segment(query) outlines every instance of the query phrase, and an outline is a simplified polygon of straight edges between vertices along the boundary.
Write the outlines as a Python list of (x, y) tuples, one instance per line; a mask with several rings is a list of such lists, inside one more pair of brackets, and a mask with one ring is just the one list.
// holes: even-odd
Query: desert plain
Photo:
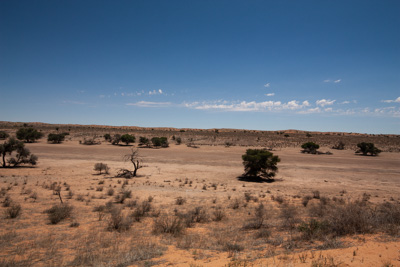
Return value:
[[(400, 266), (400, 222), (369, 224), (371, 217), (360, 222), (349, 219), (350, 232), (333, 234), (323, 230), (325, 221), (333, 223), (338, 215), (349, 212), (350, 217), (362, 217), (366, 212), (373, 217), (384, 207), (389, 207), (391, 219), (397, 220), (400, 212), (400, 135), (372, 135), (348, 133), (309, 133), (295, 130), (269, 132), (227, 129), (196, 130), (191, 129), (87, 126), (29, 123), (44, 133), (45, 138), (24, 145), (39, 158), (37, 165), (12, 168), (0, 168), (1, 204), (7, 199), (21, 206), (20, 216), (11, 219), (6, 216), (7, 207), (0, 206), (0, 266)], [(242, 155), (250, 148), (265, 148), (281, 158), (274, 181), (244, 180)], [(121, 168), (132, 169), (132, 164), (122, 159), (133, 150), (138, 151), (143, 167), (138, 170), (138, 176), (128, 179), (115, 176)], [(70, 216), (54, 225), (45, 211), (62, 202), (72, 208)], [(137, 144), (140, 136), (148, 137), (163, 136), (168, 137), (169, 147), (164, 148), (142, 147)], [(113, 145), (102, 138), (105, 133), (116, 134), (130, 133), (136, 137), (136, 142), (128, 145)], [(355, 151), (357, 142), (372, 142), (383, 151), (377, 157), (356, 155)], [(318, 155), (301, 153), (301, 143), (312, 141), (320, 144), (320, 151), (331, 153)], [(69, 132), (61, 144), (47, 143), (47, 133)], [(23, 123), (0, 122), (0, 130), (13, 135)], [(95, 163), (104, 163), (110, 168), (109, 172), (99, 174), (94, 168)], [(82, 145), (88, 137), (100, 141), (97, 145)], [(331, 149), (339, 141), (345, 142), (345, 150)], [(115, 221), (115, 216), (119, 216), (122, 227), (110, 227)], [(179, 136), (182, 140), (181, 145), (174, 142)], [(312, 229), (312, 219), (318, 224)]]

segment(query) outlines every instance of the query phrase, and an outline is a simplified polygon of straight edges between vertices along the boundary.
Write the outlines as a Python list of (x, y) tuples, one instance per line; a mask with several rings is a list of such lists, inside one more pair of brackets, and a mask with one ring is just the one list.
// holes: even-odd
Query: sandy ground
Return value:
[[(241, 156), (247, 147), (202, 146), (198, 148), (190, 148), (183, 145), (172, 145), (168, 148), (160, 149), (138, 148), (145, 167), (139, 170), (139, 177), (132, 179), (129, 186), (134, 197), (142, 199), (152, 195), (154, 204), (162, 209), (172, 207), (178, 196), (184, 197), (191, 206), (204, 203), (210, 203), (212, 199), (225, 200), (229, 198), (242, 197), (246, 191), (258, 196), (267, 195), (264, 200), (271, 203), (270, 196), (282, 196), (286, 198), (308, 195), (317, 190), (325, 197), (361, 198), (364, 193), (369, 194), (371, 202), (380, 203), (384, 201), (400, 200), (400, 153), (382, 153), (377, 157), (366, 157), (355, 155), (352, 150), (332, 151), (334, 155), (312, 155), (302, 154), (298, 148), (286, 148), (272, 152), (281, 158), (276, 181), (272, 183), (261, 183), (242, 181), (239, 178), (243, 171)], [(100, 197), (104, 192), (94, 191), (100, 180), (105, 180), (105, 186), (118, 188), (117, 178), (112, 178), (119, 168), (132, 168), (128, 163), (123, 162), (122, 156), (137, 146), (113, 146), (107, 143), (90, 146), (81, 145), (76, 141), (68, 141), (61, 144), (51, 144), (41, 141), (26, 146), (39, 157), (39, 164), (33, 168), (26, 167), (9, 169), (0, 168), (0, 187), (14, 185), (9, 192), (11, 197), (22, 205), (23, 211), (21, 217), (14, 220), (0, 218), (0, 230), (1, 234), (11, 231), (31, 236), (42, 232), (47, 234), (70, 231), (76, 234), (82, 234), (91, 229), (98, 227), (96, 217), (91, 210), (96, 203), (103, 203), (107, 200)], [(167, 248), (163, 255), (152, 260), (154, 264), (162, 266), (225, 266), (229, 264), (239, 264), (234, 266), (249, 266), (240, 261), (251, 258), (253, 266), (309, 266), (313, 262), (319, 261), (327, 263), (332, 259), (341, 266), (400, 266), (400, 244), (398, 240), (372, 235), (348, 238), (346, 247), (330, 250), (305, 250), (285, 253), (266, 258), (264, 252), (254, 259), (255, 252), (244, 251), (233, 257), (226, 252), (210, 251), (206, 257), (199, 257), (200, 250), (180, 249), (164, 240)], [(48, 225), (42, 212), (52, 204), (58, 203), (58, 197), (42, 187), (43, 183), (66, 182), (74, 193), (73, 199), (67, 199), (67, 191), (62, 192), (63, 199), (76, 207), (74, 219), (80, 223), (79, 228), (69, 228), (68, 224)], [(2, 250), (1, 259), (17, 259), (20, 255), (15, 247), (18, 242), (14, 240), (10, 244), (11, 249)], [(94, 163), (105, 162), (111, 169), (109, 175), (97, 175), (93, 169)], [(27, 199), (27, 195), (21, 192), (28, 188), (37, 192), (38, 198), (34, 201)], [(91, 202), (85, 202), (75, 200), (76, 195), (82, 195), (88, 199), (92, 196)], [(36, 266), (52, 265), (47, 261), (34, 260)], [(74, 253), (66, 250), (62, 252), (72, 258)], [(217, 184), (216, 190), (211, 186)]]

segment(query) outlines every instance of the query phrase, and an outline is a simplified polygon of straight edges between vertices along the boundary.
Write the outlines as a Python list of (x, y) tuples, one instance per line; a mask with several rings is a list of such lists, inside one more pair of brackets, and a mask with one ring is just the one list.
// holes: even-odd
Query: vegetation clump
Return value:
[(9, 137), (9, 134), (4, 131), (0, 131), (0, 139), (4, 140), (5, 139)]
[(275, 176), (278, 169), (277, 165), (280, 161), (280, 158), (272, 153), (266, 150), (260, 149), (248, 149), (244, 155), (242, 155), (243, 163), (245, 172), (244, 175), (246, 177), (260, 177), (268, 179), (273, 179)]
[(121, 136), (120, 141), (126, 144), (127, 145), (131, 144), (129, 143), (134, 143), (136, 139), (135, 136), (129, 134), (125, 134)]
[(20, 128), (16, 133), (16, 135), (17, 139), (22, 140), (28, 143), (34, 142), (39, 139), (43, 137), (43, 133), (42, 133), (35, 129), (31, 127), (23, 127), (25, 128)]
[(304, 153), (313, 154), (317, 154), (317, 149), (319, 149), (319, 145), (313, 142), (306, 142), (308, 143), (304, 143), (301, 147), (304, 149), (300, 152)]
[(50, 133), (49, 135), (48, 133), (48, 137), (47, 141), (55, 144), (59, 144), (63, 141), (65, 140), (65, 133), (56, 134), (52, 133)]
[[(36, 165), (38, 158), (36, 155), (32, 154), (31, 153), (28, 148), (26, 148), (23, 142), (19, 141), (14, 138), (10, 138), (2, 144), (0, 144), (0, 154), (2, 158), (3, 163), (3, 167), (7, 167), (11, 166), (15, 167), (22, 164), (27, 164)], [(13, 157), (9, 158), (6, 163), (6, 154), (11, 155), (15, 150), (17, 153), (15, 157)]]
[(96, 163), (94, 166), (94, 170), (99, 172), (100, 175), (104, 170), (104, 173), (107, 174), (109, 173), (109, 169), (110, 169), (107, 164), (101, 163)]
[(359, 149), (355, 152), (358, 153), (362, 153), (362, 155), (367, 156), (367, 155), (376, 156), (380, 153), (381, 153), (381, 150), (375, 147), (376, 146), (372, 143), (362, 142), (360, 143), (358, 143), (357, 146)]
[(60, 205), (55, 205), (53, 206), (49, 209), (44, 212), (48, 214), (48, 217), (51, 224), (57, 224), (63, 220), (71, 217), (73, 207), (67, 204), (58, 204)]
[(151, 140), (152, 143), (154, 147), (168, 147), (169, 145), (167, 137), (153, 137)]

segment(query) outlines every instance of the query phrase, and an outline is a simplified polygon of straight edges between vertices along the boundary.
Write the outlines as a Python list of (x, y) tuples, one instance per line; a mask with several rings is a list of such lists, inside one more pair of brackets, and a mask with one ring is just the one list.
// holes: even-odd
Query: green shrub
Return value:
[(244, 176), (251, 177), (258, 177), (258, 176), (269, 179), (273, 178), (278, 170), (277, 163), (281, 161), (278, 156), (275, 156), (270, 152), (266, 150), (256, 149), (248, 149), (244, 155), (242, 155), (243, 163), (245, 171)]
[(362, 155), (368, 155), (368, 154), (372, 156), (377, 156), (381, 151), (380, 149), (376, 148), (374, 144), (373, 143), (369, 143), (363, 142), (362, 143), (358, 143), (357, 146), (359, 149), (355, 152), (358, 153), (362, 153)]
[(136, 139), (135, 140), (135, 136), (129, 134), (125, 134), (121, 136), (121, 141), (127, 145), (130, 143), (134, 143)]
[(43, 137), (43, 133), (42, 133), (31, 127), (28, 127), (24, 128), (20, 128), (16, 133), (16, 135), (19, 140), (23, 140), (26, 142), (33, 142)]
[(308, 143), (304, 143), (301, 147), (304, 149), (300, 152), (304, 153), (315, 154), (317, 153), (317, 149), (319, 149), (319, 145), (313, 142), (306, 142)]

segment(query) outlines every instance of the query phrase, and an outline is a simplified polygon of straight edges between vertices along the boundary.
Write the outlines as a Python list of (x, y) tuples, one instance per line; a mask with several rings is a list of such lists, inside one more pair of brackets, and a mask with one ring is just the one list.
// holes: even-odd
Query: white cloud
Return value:
[(328, 112), (332, 112), (334, 110), (331, 108), (325, 108), (324, 111)]
[(270, 83), (266, 83), (265, 85), (264, 83), (264, 87), (269, 88), (270, 87)]
[(86, 105), (86, 104), (85, 102), (75, 101), (65, 100), (63, 101), (62, 102), (62, 103), (67, 104), (82, 105)]
[(389, 103), (400, 103), (400, 97), (399, 97), (394, 100), (383, 100), (380, 102)]
[(268, 96), (274, 96), (276, 94), (274, 93), (269, 93), (264, 95)]
[(320, 99), (322, 100), (317, 100), (316, 103), (316, 105), (323, 107), (329, 105), (333, 105), (333, 103), (337, 100), (332, 100)]
[(310, 103), (306, 100), (307, 101), (303, 101), (302, 105), (306, 107), (306, 106), (310, 106)]
[(339, 104), (349, 104), (351, 102), (349, 101), (344, 101)]
[(333, 83), (331, 82), (336, 83), (340, 83), (341, 81), (341, 79), (333, 80), (327, 79), (322, 81), (325, 83)]
[(184, 103), (183, 105), (188, 108), (191, 108), (201, 110), (213, 110), (236, 111), (271, 111), (294, 110), (298, 110), (303, 108), (309, 105), (308, 101), (304, 101), (301, 105), (300, 102), (296, 100), (293, 100), (286, 103), (282, 103), (281, 101), (266, 101), (262, 102), (250, 101), (251, 102), (243, 101), (235, 101), (231, 102), (219, 100), (217, 101), (210, 101), (200, 102)]
[(130, 106), (147, 107), (168, 107), (172, 105), (172, 103), (170, 102), (156, 102), (142, 101), (138, 101), (140, 102), (132, 103), (127, 103), (126, 105)]
[(163, 94), (163, 93), (162, 89), (160, 89), (158, 90), (159, 94)]

